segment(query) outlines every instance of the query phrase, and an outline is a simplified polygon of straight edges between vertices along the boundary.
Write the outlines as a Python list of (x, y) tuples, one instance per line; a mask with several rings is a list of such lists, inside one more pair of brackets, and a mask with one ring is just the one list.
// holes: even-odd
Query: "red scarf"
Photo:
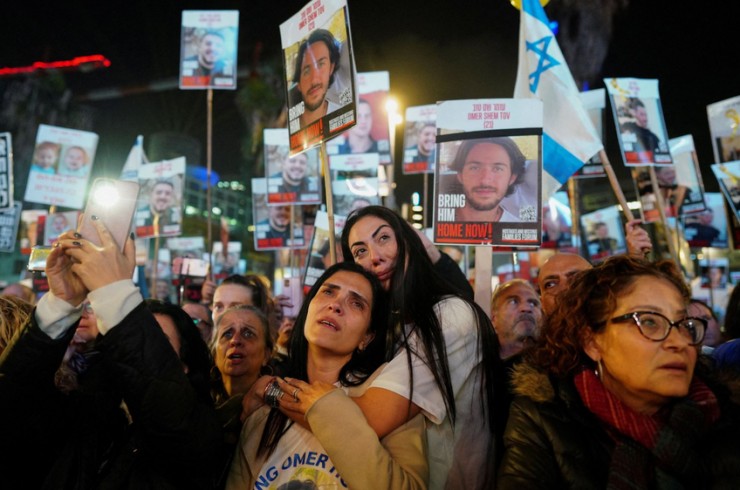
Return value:
[[(648, 449), (654, 449), (658, 434), (665, 424), (668, 417), (661, 413), (651, 416), (638, 413), (631, 409), (605, 388), (601, 381), (593, 371), (585, 367), (573, 377), (575, 385), (585, 406), (604, 423), (636, 441)], [(710, 426), (721, 416), (718, 401), (714, 394), (698, 377), (694, 376), (690, 386), (687, 398), (693, 401), (699, 408), (704, 416), (704, 429)]]

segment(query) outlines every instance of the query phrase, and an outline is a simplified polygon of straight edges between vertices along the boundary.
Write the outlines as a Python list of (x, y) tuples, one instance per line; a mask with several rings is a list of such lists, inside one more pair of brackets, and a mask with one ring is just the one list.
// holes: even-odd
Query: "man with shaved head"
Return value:
[[(547, 316), (551, 315), (555, 308), (557, 295), (567, 288), (572, 276), (578, 272), (593, 267), (588, 261), (579, 255), (571, 253), (557, 253), (545, 261), (539, 272), (539, 281), (540, 295), (542, 302), (542, 309)], [(631, 220), (624, 226), (628, 252), (631, 256), (642, 258), (653, 248), (649, 235), (640, 225), (641, 220)]]

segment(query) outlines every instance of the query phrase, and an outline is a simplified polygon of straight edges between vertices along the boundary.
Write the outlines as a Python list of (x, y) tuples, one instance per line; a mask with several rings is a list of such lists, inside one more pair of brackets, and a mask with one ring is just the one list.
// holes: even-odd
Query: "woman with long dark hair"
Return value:
[[(386, 320), (384, 293), (376, 278), (354, 263), (339, 263), (329, 268), (315, 283), (302, 306), (291, 335), (287, 371), (290, 377), (272, 381), (265, 390), (264, 397), (267, 404), (249, 416), (243, 426), (240, 445), (231, 468), (226, 488), (278, 487), (293, 482), (314, 482), (318, 488), (426, 488), (427, 462), (424, 453), (423, 418), (418, 416), (380, 441), (357, 407), (346, 394), (350, 387), (357, 387), (367, 380), (382, 364), (385, 356)], [(287, 413), (303, 413), (310, 430), (290, 420)]]
[(392, 211), (380, 206), (367, 206), (348, 216), (342, 236), (342, 251), (346, 260), (353, 260), (378, 278), (389, 295), (390, 315), (386, 357), (391, 362), (362, 397), (355, 399), (377, 434), (382, 437), (421, 411), (432, 422), (427, 425), (428, 453), (430, 468), (430, 488), (487, 488), (494, 476), (495, 458), (495, 433), (500, 436), (503, 414), (494, 409), (494, 383), (504, 389), (498, 342), (490, 321), (482, 309), (472, 302), (463, 298), (456, 289), (436, 273), (420, 238), (411, 226)]

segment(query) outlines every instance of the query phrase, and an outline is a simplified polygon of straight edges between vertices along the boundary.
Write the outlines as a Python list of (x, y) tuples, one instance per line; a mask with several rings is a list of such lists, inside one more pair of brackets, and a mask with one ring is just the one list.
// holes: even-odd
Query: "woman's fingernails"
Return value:
[(100, 219), (97, 215), (91, 215), (91, 220), (96, 221)]
[(81, 243), (78, 241), (73, 241), (72, 244), (76, 246), (81, 246)]
[(74, 238), (82, 238), (82, 235), (77, 232), (76, 232), (73, 234)]

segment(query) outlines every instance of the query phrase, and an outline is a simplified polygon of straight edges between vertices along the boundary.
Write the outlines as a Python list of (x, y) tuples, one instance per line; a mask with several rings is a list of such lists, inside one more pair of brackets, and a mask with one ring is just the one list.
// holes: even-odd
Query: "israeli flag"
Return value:
[(518, 69), (514, 98), (540, 98), (543, 102), (543, 201), (547, 199), (593, 156), (603, 148), (602, 142), (580, 100), (578, 90), (539, 0), (522, 0)]

